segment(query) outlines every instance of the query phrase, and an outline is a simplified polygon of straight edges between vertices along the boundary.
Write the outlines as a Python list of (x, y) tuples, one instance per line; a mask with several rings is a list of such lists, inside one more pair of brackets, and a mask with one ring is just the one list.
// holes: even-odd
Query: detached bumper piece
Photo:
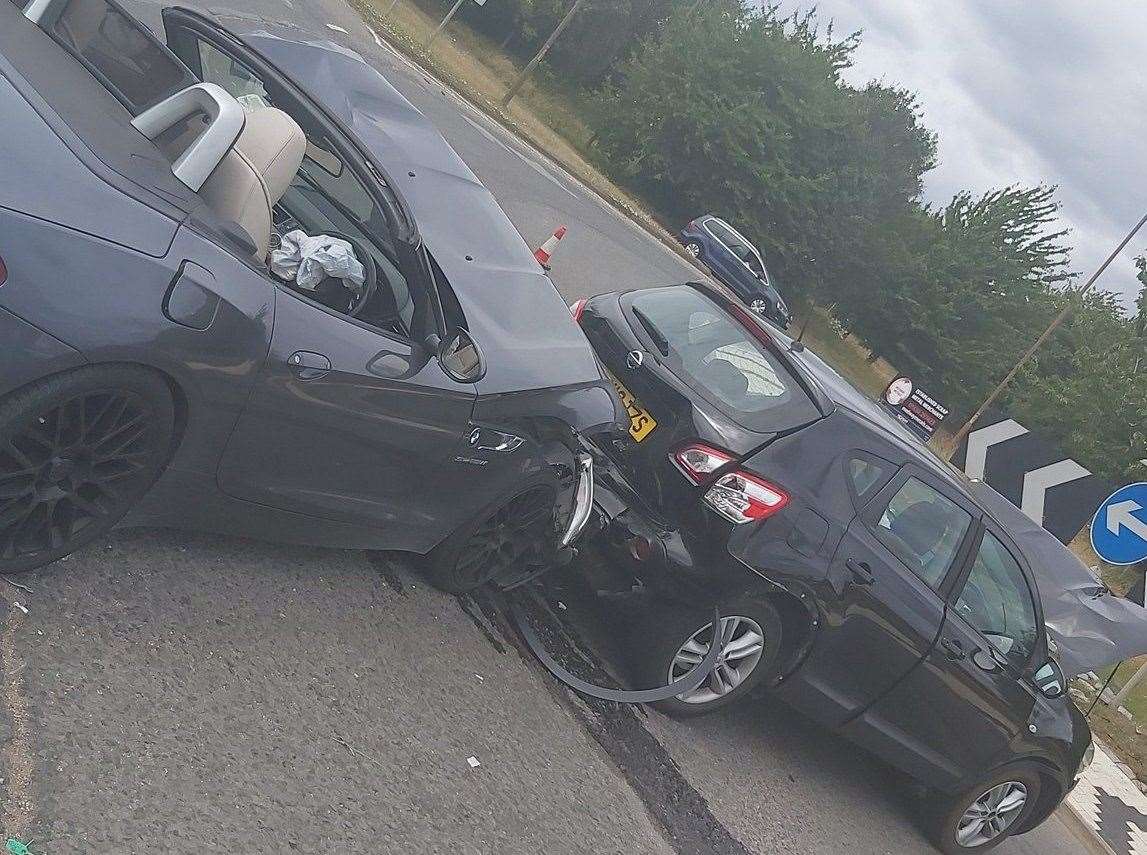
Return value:
[(568, 547), (581, 533), (590, 517), (593, 508), (594, 498), (594, 482), (593, 459), (589, 454), (583, 453), (578, 455), (577, 461), (578, 481), (575, 494), (574, 505), (569, 524), (560, 542), (560, 548)]
[[(529, 617), (519, 600), (515, 600), (511, 606), (513, 615), (520, 633), (535, 656), (556, 678), (580, 694), (603, 700), (624, 703), (652, 703), (669, 699), (696, 689), (709, 678), (729, 637), (725, 636), (720, 644), (711, 644), (703, 660), (679, 679), (665, 686), (644, 690), (616, 690), (597, 686), (581, 679), (559, 665), (546, 649), (543, 643), (531, 626)], [(713, 627), (722, 627), (719, 610), (714, 608)]]

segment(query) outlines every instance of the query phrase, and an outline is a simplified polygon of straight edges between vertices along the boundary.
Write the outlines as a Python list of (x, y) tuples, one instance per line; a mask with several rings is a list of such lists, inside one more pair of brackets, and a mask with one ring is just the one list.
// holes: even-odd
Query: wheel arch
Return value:
[(183, 387), (171, 373), (151, 364), (129, 360), (112, 360), (103, 362), (87, 362), (81, 365), (41, 375), (17, 388), (0, 395), (0, 401), (8, 400), (37, 384), (75, 373), (104, 368), (129, 368), (147, 371), (155, 375), (165, 383), (171, 395), (175, 414), (175, 421), (172, 444), (168, 455), (173, 456), (179, 448), (187, 429), (189, 409), (188, 397)]
[(1023, 760), (1033, 766), (1040, 778), (1040, 792), (1034, 809), (1011, 834), (1021, 834), (1031, 830), (1045, 821), (1063, 800), (1067, 790), (1053, 766), (1042, 758), (1030, 757)]

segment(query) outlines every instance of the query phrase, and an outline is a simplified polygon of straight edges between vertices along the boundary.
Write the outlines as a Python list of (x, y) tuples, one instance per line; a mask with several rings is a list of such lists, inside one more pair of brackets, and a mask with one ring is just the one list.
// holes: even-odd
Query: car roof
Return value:
[(713, 219), (719, 222), (731, 231), (751, 248), (758, 251), (756, 245), (735, 227), (726, 220), (712, 213), (704, 215), (701, 219), (702, 223), (706, 220)]

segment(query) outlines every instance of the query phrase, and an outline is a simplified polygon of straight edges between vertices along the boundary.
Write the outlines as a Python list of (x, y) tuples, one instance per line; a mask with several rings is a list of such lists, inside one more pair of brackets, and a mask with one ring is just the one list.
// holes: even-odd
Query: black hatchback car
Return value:
[[(166, 45), (111, 0), (30, 0), (25, 8), (0, 0), (0, 486), (0, 574), (41, 566), (95, 539), (117, 522), (190, 527), (320, 545), (401, 550), (427, 556), (433, 581), (452, 591), (525, 574), (571, 544), (588, 515), (593, 472), (581, 435), (615, 421), (616, 402), (585, 337), (523, 240), (489, 193), (423, 115), (356, 53), (291, 28), (256, 22), (261, 32), (240, 38), (195, 11), (165, 8)], [(312, 286), (270, 270), (269, 253), (286, 234), (342, 238), (365, 271), (356, 289), (331, 276)]]
[(761, 253), (751, 242), (726, 221), (712, 214), (708, 214), (690, 221), (678, 235), (687, 252), (704, 263), (719, 281), (734, 292), (743, 303), (784, 330), (788, 328), (792, 319), (791, 312), (772, 281)]
[[(1063, 672), (1051, 657), (1031, 557), (976, 497), (968, 484), (806, 348), (777, 333), (717, 290), (700, 284), (601, 295), (574, 305), (574, 312), (611, 375), (631, 418), (628, 435), (600, 441), (596, 502), (616, 571), (624, 573), (624, 589), (635, 576), (654, 596), (631, 647), (641, 685), (666, 685), (700, 663), (716, 639), (723, 649), (708, 682), (661, 705), (670, 714), (688, 716), (718, 709), (762, 687), (926, 783), (938, 793), (932, 832), (944, 852), (982, 851), (1045, 820), (1075, 783), (1091, 744), (1088, 724), (1067, 696)], [(720, 628), (711, 625), (714, 603), (723, 615)]]

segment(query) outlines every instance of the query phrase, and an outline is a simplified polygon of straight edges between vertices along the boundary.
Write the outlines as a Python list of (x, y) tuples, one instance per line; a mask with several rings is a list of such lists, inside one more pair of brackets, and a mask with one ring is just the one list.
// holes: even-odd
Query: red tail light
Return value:
[[(734, 523), (742, 524), (766, 519), (785, 507), (790, 501), (789, 495), (782, 489), (757, 476), (740, 469), (736, 469), (718, 477), (705, 493), (704, 502), (720, 515)], [(724, 452), (699, 443), (687, 446), (673, 453), (671, 459), (680, 471), (696, 486), (707, 482), (712, 474), (736, 459)]]
[(585, 308), (587, 300), (583, 298), (578, 300), (570, 306), (570, 310), (576, 323), (580, 323), (581, 318)]

